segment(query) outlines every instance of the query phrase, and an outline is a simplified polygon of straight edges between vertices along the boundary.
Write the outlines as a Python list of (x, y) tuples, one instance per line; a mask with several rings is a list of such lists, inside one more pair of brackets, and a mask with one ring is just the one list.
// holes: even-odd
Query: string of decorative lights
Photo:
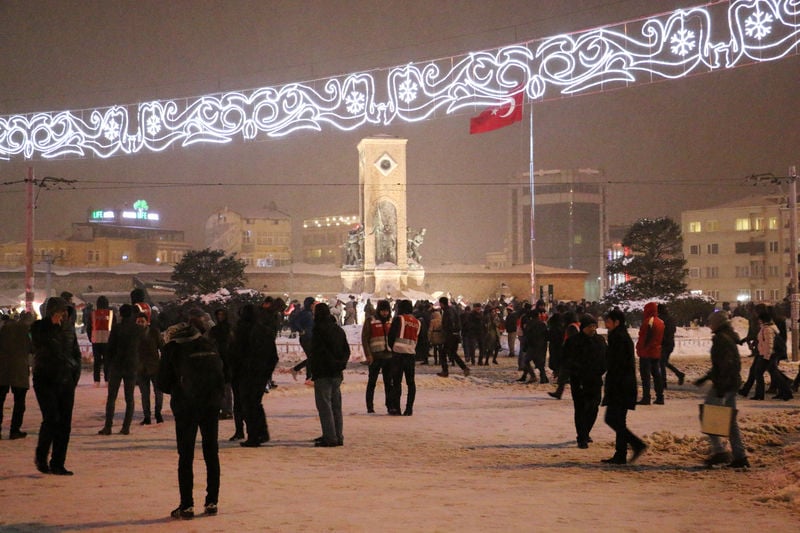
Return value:
[[(228, 143), (238, 138), (248, 140), (286, 136), (299, 131), (320, 131), (327, 127), (349, 132), (365, 125), (388, 125), (400, 122), (412, 123), (475, 108), (503, 105), (523, 90), (532, 102), (575, 95), (777, 60), (798, 52), (800, 45), (800, 3), (796, 0), (728, 0), (610, 26), (441, 59), (333, 77), (308, 83), (301, 82), (180, 99), (164, 100), (75, 111), (44, 112), (0, 117), (0, 159), (23, 158), (92, 157), (104, 158), (147, 151), (155, 152), (202, 143)], [(716, 28), (712, 21), (727, 20), (727, 27)]]

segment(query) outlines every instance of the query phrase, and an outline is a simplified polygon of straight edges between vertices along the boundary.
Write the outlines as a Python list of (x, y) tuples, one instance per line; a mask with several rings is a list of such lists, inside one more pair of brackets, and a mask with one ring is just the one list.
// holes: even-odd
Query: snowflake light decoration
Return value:
[(670, 40), (673, 45), (671, 48), (672, 53), (684, 57), (695, 48), (695, 34), (690, 30), (684, 28), (677, 31)]
[(745, 23), (746, 31), (746, 36), (753, 37), (760, 41), (765, 37), (769, 35), (772, 29), (771, 24), (773, 22), (773, 18), (771, 14), (762, 12), (760, 6), (756, 5), (756, 11), (751, 16), (746, 19)]
[(346, 107), (347, 111), (353, 115), (357, 115), (363, 111), (365, 107), (365, 95), (357, 91), (351, 91), (349, 95), (346, 98)]
[(147, 119), (147, 131), (151, 136), (155, 136), (157, 134), (161, 131), (161, 121), (159, 117), (155, 116), (152, 116)]
[(407, 104), (411, 103), (417, 96), (417, 84), (410, 80), (411, 79), (407, 79), (401, 83), (398, 90), (398, 95), (401, 100)]

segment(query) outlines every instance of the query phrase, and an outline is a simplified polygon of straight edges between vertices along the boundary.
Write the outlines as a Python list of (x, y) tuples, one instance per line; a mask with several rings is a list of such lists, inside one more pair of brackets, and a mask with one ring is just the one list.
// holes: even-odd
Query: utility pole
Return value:
[(797, 170), (795, 165), (790, 167), (788, 176), (775, 176), (771, 173), (751, 175), (747, 179), (759, 182), (763, 181), (780, 185), (789, 183), (788, 205), (790, 217), (789, 276), (790, 280), (788, 285), (790, 306), (791, 338), (791, 355), (792, 361), (800, 361), (800, 295), (798, 295), (798, 261), (797, 196)]
[(34, 271), (33, 267), (34, 245), (34, 218), (33, 214), (34, 210), (34, 173), (32, 167), (28, 167), (27, 177), (25, 181), (26, 185), (26, 242), (25, 265), (25, 309), (27, 312), (34, 313), (33, 303), (34, 299)]

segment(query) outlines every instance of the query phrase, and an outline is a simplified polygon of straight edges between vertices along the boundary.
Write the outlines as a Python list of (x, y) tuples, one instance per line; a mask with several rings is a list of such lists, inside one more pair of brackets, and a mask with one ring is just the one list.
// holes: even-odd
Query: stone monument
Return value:
[(406, 140), (388, 136), (376, 136), (363, 139), (357, 146), (359, 161), (359, 213), (362, 223), (359, 229), (360, 235), (348, 236), (347, 244), (354, 252), (348, 254), (341, 272), (345, 290), (397, 295), (409, 286), (419, 288), (424, 280), (424, 269), (421, 264), (418, 248), (426, 231), (409, 230), (407, 222), (406, 175)]

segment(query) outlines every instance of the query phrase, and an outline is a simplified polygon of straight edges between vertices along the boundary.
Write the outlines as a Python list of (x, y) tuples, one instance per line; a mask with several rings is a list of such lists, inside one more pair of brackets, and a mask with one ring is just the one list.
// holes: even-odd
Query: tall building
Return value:
[[(605, 273), (606, 223), (604, 209), (605, 190), (602, 171), (595, 169), (570, 169), (566, 170), (543, 170), (534, 172), (534, 254), (536, 263), (565, 269), (587, 271), (585, 292), (587, 300), (595, 300), (601, 297), (605, 289)], [(529, 172), (518, 176), (518, 182), (510, 186), (510, 251), (513, 265), (531, 263), (531, 197)]]
[(235, 253), (248, 267), (265, 268), (290, 264), (292, 260), (292, 222), (290, 216), (272, 207), (266, 207), (256, 210), (234, 210), (224, 207), (208, 217), (205, 226), (205, 246), (211, 249), (223, 250), (228, 255)]
[(687, 260), (689, 290), (698, 294), (708, 295), (718, 301), (741, 302), (750, 301), (772, 303), (779, 302), (786, 296), (790, 269), (790, 214), (785, 196), (753, 196), (707, 209), (684, 211), (681, 216), (684, 256)]

